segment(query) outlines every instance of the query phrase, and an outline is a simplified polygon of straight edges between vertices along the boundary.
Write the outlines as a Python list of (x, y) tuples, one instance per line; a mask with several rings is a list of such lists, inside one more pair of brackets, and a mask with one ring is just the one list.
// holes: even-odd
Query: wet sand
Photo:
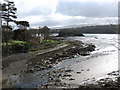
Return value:
[[(86, 58), (86, 60), (78, 62), (77, 64), (72, 65), (67, 68), (69, 70), (73, 70), (72, 72), (66, 73), (72, 76), (70, 77), (66, 77), (65, 79), (61, 79), (63, 82), (68, 83), (79, 85), (86, 83), (96, 83), (94, 82), (102, 78), (106, 77), (107, 74), (114, 71), (118, 71), (118, 52), (116, 51), (112, 52), (110, 53), (112, 54), (98, 56), (90, 57)], [(72, 81), (68, 80), (71, 78), (75, 80), (70, 80)], [(109, 76), (108, 76), (109, 78), (111, 77)]]
[(71, 88), (76, 88), (85, 86), (92, 87), (119, 87), (118, 84), (119, 83), (116, 83), (119, 76), (118, 59), (118, 57), (120, 53), (118, 53), (118, 36), (116, 35), (106, 35), (108, 36), (103, 35), (92, 37), (70, 37), (67, 39), (72, 40), (80, 40), (85, 43), (92, 43), (96, 46), (96, 50), (92, 52), (91, 53), (90, 55), (82, 57), (83, 56), (79, 56), (75, 58), (66, 60), (61, 62), (57, 65), (55, 66), (57, 74), (61, 72), (62, 72), (58, 78), (60, 82), (55, 82), (54, 80), (43, 85), (39, 85), (40, 89), (41, 87), (56, 88), (64, 87)]
[[(59, 63), (52, 68), (52, 69), (44, 71), (39, 71), (34, 73), (28, 74), (25, 75), (21, 80), (23, 80), (21, 86), (19, 85), (17, 86), (22, 87), (30, 87), (30, 88), (38, 86), (36, 87), (40, 88), (42, 84), (43, 86), (47, 83), (51, 83), (55, 81), (57, 81), (53, 86), (50, 84), (53, 88), (56, 87), (78, 87), (79, 85), (83, 85), (89, 83), (95, 83), (96, 81), (106, 77), (113, 78), (113, 76), (118, 76), (118, 74), (116, 75), (108, 75), (108, 73), (110, 73), (114, 71), (118, 71), (118, 49), (116, 48), (118, 44), (116, 43), (117, 39), (116, 35), (115, 37), (108, 36), (110, 37), (106, 37), (102, 36), (104, 37), (96, 37), (98, 38), (92, 37), (73, 37), (69, 39), (74, 40), (79, 40), (84, 42), (85, 43), (92, 43), (96, 46), (96, 50), (92, 52), (91, 53), (90, 55), (86, 56), (78, 56), (71, 59), (64, 60)], [(14, 76), (18, 78), (17, 79), (19, 79), (19, 76), (15, 75), (12, 75), (15, 80)], [(13, 71), (14, 73), (17, 68), (15, 69), (12, 67), (14, 71)], [(23, 63), (26, 63), (26, 61), (23, 61)], [(22, 67), (25, 67), (23, 64)], [(9, 70), (8, 68), (8, 72), (9, 74)], [(19, 65), (19, 60), (18, 63)], [(17, 83), (20, 84), (19, 82)], [(62, 85), (65, 84), (67, 85)], [(12, 65), (14, 65), (13, 63)], [(5, 71), (7, 71), (6, 69)]]
[[(4, 81), (3, 87), (21, 87), (25, 88), (29, 87), (31, 88), (35, 87), (41, 83), (42, 84), (43, 84), (49, 81), (51, 75), (48, 75), (49, 72), (54, 71), (54, 67), (53, 66), (57, 63), (63, 60), (70, 59), (70, 58), (74, 58), (75, 55), (79, 53), (83, 55), (89, 52), (94, 50), (95, 46), (90, 44), (83, 44), (82, 42), (74, 41), (76, 42), (71, 42), (68, 44), (63, 45), (48, 49), (44, 50), (37, 51), (29, 53), (25, 53), (25, 56), (22, 52), (22, 54), (14, 55), (6, 57), (5, 58), (7, 59), (4, 59), (3, 77), (3, 83)], [(81, 52), (81, 48), (83, 51), (83, 49), (86, 50)], [(10, 66), (7, 66), (8, 64)], [(10, 63), (8, 62), (11, 61)], [(76, 51), (77, 49), (77, 53)], [(7, 62), (7, 65), (6, 64)]]
[[(71, 39), (79, 40), (83, 40), (83, 42), (88, 43), (90, 42), (96, 45), (97, 46), (96, 51), (93, 51), (90, 56), (85, 57), (85, 59), (83, 60), (78, 61), (77, 63), (72, 65), (67, 68), (68, 70), (72, 70), (72, 72), (68, 72), (67, 74), (72, 76), (68, 77), (65, 77), (63, 80), (61, 77), (61, 81), (65, 82), (66, 83), (78, 85), (90, 84), (94, 83), (99, 80), (101, 79), (108, 78), (118, 77), (119, 75), (120, 74), (115, 75), (111, 76), (113, 75), (109, 75), (107, 74), (115, 71), (118, 71), (118, 43), (114, 42), (117, 41), (117, 36), (111, 37), (109, 36), (108, 38), (103, 36), (104, 37), (97, 37), (97, 39), (93, 37), (90, 38), (85, 41), (83, 37), (83, 39), (79, 38), (75, 37), (77, 38), (73, 38)], [(73, 80), (70, 80), (71, 79)]]

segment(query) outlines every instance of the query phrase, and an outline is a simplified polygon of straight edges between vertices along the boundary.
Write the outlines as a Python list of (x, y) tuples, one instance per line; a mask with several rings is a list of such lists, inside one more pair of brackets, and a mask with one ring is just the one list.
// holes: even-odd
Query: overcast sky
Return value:
[(78, 26), (91, 25), (108, 24), (109, 24), (110, 21), (112, 24), (116, 24), (117, 23), (118, 9), (118, 1), (120, 0), (11, 0), (9, 1), (14, 1), (16, 6), (18, 10), (17, 11), (18, 20), (24, 20), (29, 21), (31, 27), (37, 27), (42, 26), (55, 27), (72, 26)]

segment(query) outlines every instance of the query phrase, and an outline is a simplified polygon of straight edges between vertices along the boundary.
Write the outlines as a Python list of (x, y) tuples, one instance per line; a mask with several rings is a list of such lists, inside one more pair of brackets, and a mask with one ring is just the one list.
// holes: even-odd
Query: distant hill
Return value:
[[(84, 34), (86, 33), (91, 34), (117, 34), (117, 26), (115, 25), (100, 25), (96, 26), (89, 26), (83, 27), (69, 28), (65, 28), (65, 30), (75, 30), (76, 32), (76, 30), (79, 31)], [(51, 31), (54, 33), (58, 33), (60, 30), (64, 30), (64, 29), (56, 29)]]
[(59, 35), (57, 36), (61, 37), (74, 36), (84, 36), (79, 30), (75, 30), (69, 29), (71, 30), (67, 29), (63, 29), (59, 31)]

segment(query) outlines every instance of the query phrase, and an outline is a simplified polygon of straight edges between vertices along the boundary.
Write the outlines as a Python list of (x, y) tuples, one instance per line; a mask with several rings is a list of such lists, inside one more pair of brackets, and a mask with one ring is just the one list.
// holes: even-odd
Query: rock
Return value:
[(68, 80), (76, 80), (72, 78), (71, 78)]
[(61, 80), (60, 79), (56, 79), (55, 82), (61, 82)]
[(44, 71), (45, 67), (40, 67), (42, 71), (43, 69)]
[(83, 69), (80, 71), (85, 71)]
[(74, 70), (65, 70), (65, 72), (72, 72)]
[(66, 78), (61, 78), (64, 79)]
[(108, 83), (105, 84), (102, 84), (102, 87), (110, 87), (112, 85)]
[(112, 73), (108, 73), (107, 75), (112, 75)]
[(50, 64), (48, 68), (52, 68), (52, 66)]
[(62, 77), (71, 77), (73, 75), (66, 75), (66, 74)]
[(32, 69), (30, 69), (25, 72), (27, 73), (33, 73), (35, 71)]
[(77, 72), (75, 73), (80, 74), (82, 72)]
[(58, 76), (59, 77), (63, 76), (62, 75), (61, 72)]
[(103, 79), (98, 80), (101, 82), (102, 82), (106, 81)]
[(86, 56), (91, 54), (89, 52), (85, 52), (80, 54), (82, 56)]

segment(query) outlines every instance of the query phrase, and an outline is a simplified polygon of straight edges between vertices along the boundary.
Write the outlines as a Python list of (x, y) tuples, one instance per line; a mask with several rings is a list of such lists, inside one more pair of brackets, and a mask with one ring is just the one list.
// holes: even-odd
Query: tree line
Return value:
[[(14, 48), (14, 50), (19, 48), (18, 52), (21, 49), (22, 50), (26, 48), (29, 48), (30, 47), (30, 43), (32, 43), (32, 39), (35, 38), (36, 38), (36, 37), (32, 37), (32, 33), (31, 30), (27, 29), (30, 27), (30, 23), (27, 21), (17, 21), (17, 8), (15, 7), (15, 3), (11, 1), (7, 1), (1, 4), (2, 10), (1, 8), (2, 17), (1, 15), (2, 19), (2, 23), (1, 21), (2, 27), (2, 44), (3, 54), (7, 52), (10, 52), (12, 48), (13, 50)], [(39, 41), (40, 44), (41, 42), (49, 37), (50, 29), (46, 26), (42, 27), (41, 28), (39, 27), (38, 31), (39, 37), (37, 37), (38, 42)], [(19, 28), (17, 29), (14, 30), (12, 25), (14, 24)], [(17, 40), (19, 43), (15, 44), (10, 44), (14, 42), (14, 40)], [(22, 44), (24, 43), (20, 44), (19, 40), (20, 41), (24, 41), (26, 43)], [(41, 38), (42, 36), (42, 40)]]
[[(15, 20), (17, 19), (17, 14), (16, 16), (17, 11), (17, 7), (16, 9), (14, 2), (10, 1), (8, 1), (6, 2), (1, 4), (2, 8), (2, 25), (3, 39), (2, 41), (6, 43), (8, 43), (12, 38), (13, 35), (13, 39), (19, 39), (18, 37), (20, 37), (20, 38), (20, 40), (29, 41), (27, 40), (30, 39), (25, 37), (30, 37), (30, 32), (27, 30), (27, 27), (30, 27), (30, 25), (28, 21), (19, 21)], [(44, 36), (46, 39), (49, 35), (50, 29), (46, 26), (45, 26), (42, 28), (37, 29), (39, 30), (38, 34), (40, 34), (41, 32), (42, 36)], [(13, 31), (13, 29), (11, 25), (10, 24), (11, 22), (16, 24), (19, 29)], [(21, 39), (21, 38), (25, 38), (24, 39)], [(27, 33), (29, 32), (29, 34)], [(18, 34), (19, 32), (19, 36)], [(27, 36), (28, 34), (29, 36)]]
[[(75, 31), (77, 33), (78, 31), (84, 34), (84, 33), (88, 33), (88, 34), (117, 34), (118, 33), (118, 29), (117, 28), (118, 26), (117, 25), (97, 25), (97, 26), (85, 26), (85, 27), (76, 27), (76, 28), (63, 28), (63, 29), (54, 29), (54, 30), (52, 30), (53, 33), (59, 33), (61, 30), (72, 30), (72, 31)], [(76, 31), (77, 31), (77, 32)]]

